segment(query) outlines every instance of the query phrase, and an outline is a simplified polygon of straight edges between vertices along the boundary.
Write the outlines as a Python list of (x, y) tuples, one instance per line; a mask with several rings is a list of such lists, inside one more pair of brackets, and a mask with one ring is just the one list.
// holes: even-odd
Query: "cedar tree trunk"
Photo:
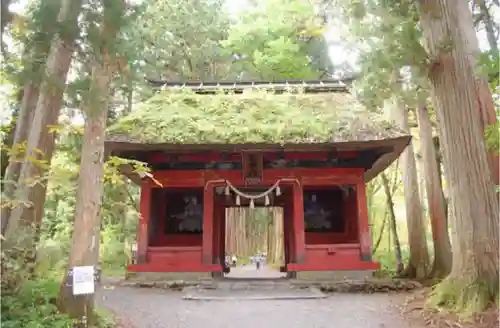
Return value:
[[(499, 280), (499, 236), (498, 203), (495, 193), (494, 182), (486, 153), (481, 118), (478, 114), (481, 109), (478, 99), (474, 70), (468, 57), (468, 39), (460, 25), (464, 15), (459, 10), (468, 10), (466, 6), (458, 6), (456, 0), (419, 0), (420, 19), (427, 44), (433, 62), (428, 71), (432, 91), (436, 99), (437, 106), (436, 111), (439, 127), (441, 146), (449, 188), (449, 210), (450, 220), (456, 231), (457, 242), (453, 244), (453, 262), (451, 274), (437, 286), (431, 299), (434, 304), (444, 304), (456, 310), (480, 311), (497, 299)], [(448, 48), (441, 46), (445, 41), (452, 45)]]
[[(410, 143), (401, 156), (401, 162), (406, 210), (407, 225), (408, 231), (410, 254), (408, 264), (402, 275), (409, 278), (414, 278), (421, 279), (427, 276), (429, 267), (429, 257), (426, 240), (426, 231), (424, 221), (422, 204), (420, 198), (419, 187), (415, 155), (412, 143)], [(408, 119), (408, 110), (405, 106), (401, 104), (400, 100), (394, 97), (393, 102), (393, 114), (396, 121), (401, 128), (405, 131), (410, 131)]]
[(77, 20), (82, 4), (82, 0), (66, 0), (61, 4), (58, 20), (63, 29), (57, 33), (52, 41), (45, 69), (45, 76), (41, 87), (28, 137), (26, 155), (22, 165), (15, 199), (21, 203), (12, 211), (6, 231), (6, 240), (22, 242), (26, 249), (34, 248), (39, 234), (39, 226), (43, 217), (43, 210), (46, 194), (46, 184), (44, 177), (48, 171), (55, 143), (55, 135), (50, 127), (57, 124), (67, 75), (72, 58), (74, 41), (78, 31)]
[(434, 251), (434, 260), (431, 272), (431, 277), (440, 278), (444, 278), (451, 271), (452, 259), (451, 246), (448, 231), (444, 201), (444, 197), (439, 178), (439, 171), (432, 136), (432, 127), (429, 115), (428, 110), (425, 106), (418, 106), (417, 113), (422, 155), (425, 177), (425, 186), (427, 194), (427, 199), (433, 239)]

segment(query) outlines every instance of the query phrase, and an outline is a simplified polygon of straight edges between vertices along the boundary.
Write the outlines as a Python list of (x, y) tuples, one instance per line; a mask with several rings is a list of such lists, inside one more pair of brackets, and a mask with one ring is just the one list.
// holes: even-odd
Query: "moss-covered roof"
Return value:
[(369, 141), (400, 137), (407, 134), (377, 115), (359, 106), (351, 94), (339, 92), (315, 94), (308, 94), (297, 92), (278, 94), (260, 91), (245, 92), (241, 94), (198, 95), (188, 91), (162, 91), (142, 104), (138, 108), (109, 128), (108, 141), (154, 144), (247, 144), (251, 143), (268, 144), (291, 144), (330, 143), (352, 141)]

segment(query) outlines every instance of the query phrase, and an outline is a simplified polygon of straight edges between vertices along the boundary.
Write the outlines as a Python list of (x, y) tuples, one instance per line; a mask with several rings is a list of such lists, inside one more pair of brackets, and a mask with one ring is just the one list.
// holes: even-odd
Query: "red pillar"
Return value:
[(156, 222), (155, 242), (155, 246), (164, 246), (165, 236), (164, 238), (167, 222), (167, 216), (166, 218), (168, 202), (167, 195), (167, 190), (163, 188), (159, 189), (160, 194), (157, 201), (158, 203), (154, 205), (158, 207), (154, 209), (157, 209), (157, 216), (155, 215)]
[(137, 263), (146, 263), (147, 249), (149, 244), (149, 240), (148, 227), (150, 219), (152, 201), (151, 203), (152, 190), (152, 186), (146, 183), (141, 186), (140, 205), (140, 219), (138, 232), (137, 237)]
[(223, 215), (222, 211), (224, 210), (222, 202), (216, 198), (214, 208), (214, 237), (213, 235), (214, 242), (213, 247), (214, 263), (218, 264), (222, 263), (220, 259), (223, 259), (223, 251), (221, 246), (222, 242), (223, 226), (222, 228), (223, 219), (222, 215)]
[(371, 237), (369, 225), (368, 214), (367, 202), (366, 197), (366, 186), (364, 182), (358, 183), (356, 189), (357, 195), (358, 223), (358, 228), (361, 252), (360, 256), (362, 261), (370, 262), (372, 261), (371, 246)]
[(214, 232), (214, 189), (213, 185), (209, 183), (205, 188), (204, 192), (203, 205), (204, 210), (203, 213), (203, 223), (202, 256), (202, 260), (203, 264), (213, 264), (214, 256), (213, 252)]
[(291, 198), (288, 193), (284, 195), (285, 197), (283, 208), (284, 241), (285, 261), (285, 265), (292, 262), (294, 258), (293, 249), (293, 243), (294, 245), (293, 238), (292, 229), (293, 211), (291, 205), (292, 196)]
[(301, 186), (297, 183), (293, 185), (293, 229), (294, 239), (295, 259), (295, 263), (300, 264), (305, 263), (305, 231), (303, 203), (303, 191)]
[(359, 239), (358, 219), (357, 208), (358, 208), (357, 201), (356, 192), (354, 189), (350, 189), (349, 193), (345, 196), (344, 203), (344, 215), (346, 222), (346, 232), (348, 241), (358, 241)]

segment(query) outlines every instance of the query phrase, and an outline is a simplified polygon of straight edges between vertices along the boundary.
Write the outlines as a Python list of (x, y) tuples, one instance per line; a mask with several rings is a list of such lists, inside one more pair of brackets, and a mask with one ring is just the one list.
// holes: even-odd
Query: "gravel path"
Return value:
[(315, 300), (299, 300), (224, 301), (190, 301), (182, 300), (183, 293), (154, 289), (144, 289), (121, 287), (103, 288), (98, 292), (97, 299), (99, 305), (110, 309), (135, 328), (278, 328), (413, 328), (399, 317), (389, 295), (377, 294), (372, 295), (340, 294), (333, 295), (327, 299)]

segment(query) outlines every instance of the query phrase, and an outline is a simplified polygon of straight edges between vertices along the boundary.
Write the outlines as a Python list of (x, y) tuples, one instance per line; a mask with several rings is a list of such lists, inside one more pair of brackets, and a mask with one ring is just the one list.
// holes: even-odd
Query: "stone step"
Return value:
[(274, 285), (269, 283), (264, 285), (236, 282), (227, 284), (219, 284), (217, 288), (210, 289), (200, 286), (183, 289), (185, 294), (183, 298), (186, 300), (211, 301), (258, 300), (283, 300), (306, 299), (314, 299), (328, 297), (316, 288), (310, 286), (306, 288), (298, 288), (292, 284), (279, 283)]
[(265, 291), (276, 290), (288, 291), (296, 289), (300, 289), (303, 287), (298, 285), (294, 285), (290, 280), (284, 279), (214, 279), (210, 281), (208, 280), (200, 282), (197, 288), (204, 289), (233, 290), (240, 290)]

